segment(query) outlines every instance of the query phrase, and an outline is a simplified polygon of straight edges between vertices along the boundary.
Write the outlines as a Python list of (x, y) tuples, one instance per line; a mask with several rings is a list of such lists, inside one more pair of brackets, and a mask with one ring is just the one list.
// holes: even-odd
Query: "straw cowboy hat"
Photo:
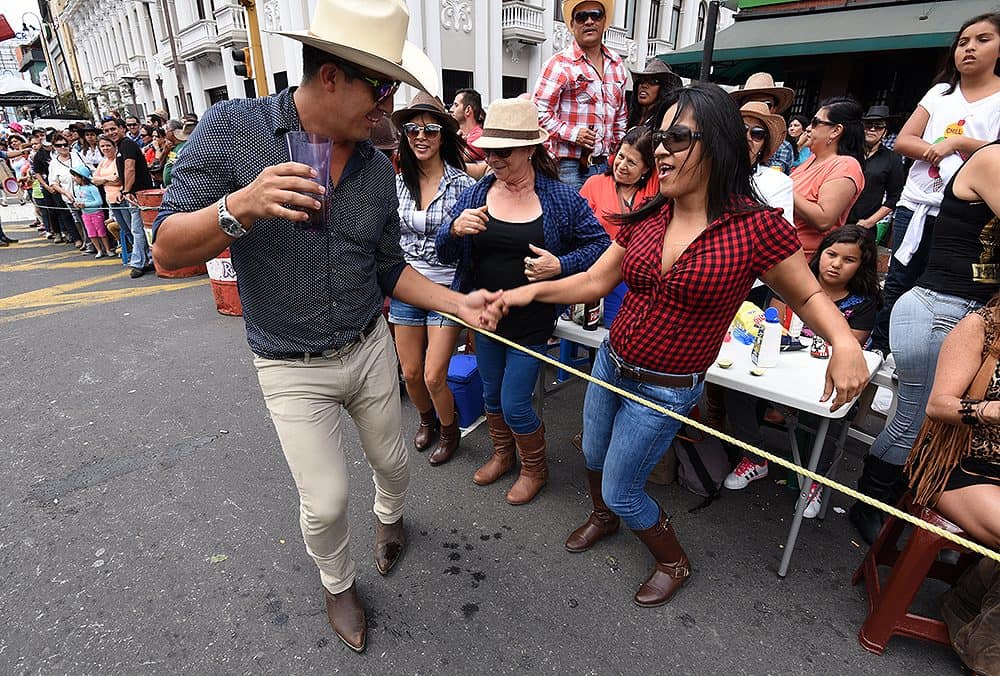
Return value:
[(479, 149), (498, 149), (530, 146), (542, 143), (548, 139), (549, 133), (540, 127), (538, 120), (538, 109), (533, 102), (521, 99), (501, 99), (495, 101), (490, 105), (484, 122), (482, 135), (469, 144)]
[(562, 5), (562, 15), (567, 26), (569, 26), (572, 20), (573, 14), (578, 6), (589, 1), (596, 2), (603, 7), (607, 20), (610, 21), (614, 14), (615, 4), (615, 0), (563, 0)]
[(392, 121), (400, 130), (404, 124), (421, 113), (431, 114), (441, 125), (454, 131), (458, 129), (458, 122), (447, 110), (441, 101), (437, 97), (421, 91), (414, 96), (407, 107), (394, 111), (391, 116)]
[(664, 85), (671, 89), (681, 87), (682, 83), (680, 77), (663, 61), (654, 57), (648, 61), (642, 71), (637, 71), (629, 70), (634, 84), (641, 78), (647, 77), (657, 79)]
[(741, 89), (730, 92), (730, 96), (736, 101), (737, 105), (741, 105), (749, 99), (762, 95), (772, 96), (776, 101), (774, 112), (779, 114), (788, 109), (794, 99), (795, 91), (786, 87), (777, 87), (773, 78), (769, 73), (762, 72), (751, 75)]
[(194, 130), (198, 122), (190, 121), (184, 121), (182, 128), (174, 131), (174, 136), (180, 141), (186, 141)]
[(318, 0), (309, 30), (275, 32), (275, 34), (294, 39), (357, 65), (411, 85), (435, 95), (439, 93), (440, 83), (436, 69), (430, 60), (417, 46), (406, 40), (410, 16), (404, 0)]
[(152, 112), (149, 116), (151, 118), (157, 118), (162, 122), (166, 122), (169, 118), (169, 113), (162, 109), (157, 109)]
[(760, 159), (765, 160), (773, 156), (776, 151), (785, 140), (787, 126), (783, 117), (770, 112), (766, 104), (755, 101), (749, 101), (741, 106), (740, 110), (741, 116), (750, 117), (760, 122), (769, 132), (769, 144), (764, 149)]

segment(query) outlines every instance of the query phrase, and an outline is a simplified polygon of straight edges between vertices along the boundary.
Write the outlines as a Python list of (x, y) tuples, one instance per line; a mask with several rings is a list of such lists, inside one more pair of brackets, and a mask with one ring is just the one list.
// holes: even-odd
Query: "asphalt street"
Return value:
[[(856, 641), (868, 607), (863, 589), (850, 586), (850, 576), (864, 555), (845, 516), (831, 509), (825, 522), (805, 522), (788, 578), (775, 575), (796, 497), (779, 472), (692, 515), (697, 498), (676, 485), (650, 489), (667, 509), (694, 565), (692, 582), (664, 608), (638, 609), (630, 598), (651, 567), (650, 555), (625, 531), (587, 553), (568, 554), (562, 541), (589, 513), (582, 459), (569, 442), (579, 427), (584, 386), (575, 382), (546, 398), (544, 416), (549, 435), (551, 483), (531, 505), (513, 508), (502, 499), (513, 477), (486, 488), (474, 486), (470, 476), (489, 453), (485, 427), (472, 430), (451, 462), (436, 469), (412, 451), (413, 476), (406, 517), (412, 542), (399, 566), (385, 579), (376, 572), (371, 555), (373, 528), (371, 476), (352, 426), (346, 440), (351, 459), (353, 548), (370, 625), (367, 652), (357, 656), (340, 643), (327, 624), (318, 575), (300, 540), (296, 492), (258, 388), (241, 319), (217, 315), (207, 279), (130, 279), (118, 261), (98, 261), (38, 238), (26, 225), (11, 224), (27, 212), (11, 206), (0, 211), (7, 233), (22, 242), (0, 250), (0, 366), (3, 376), (3, 418), (0, 431), (0, 674), (536, 674), (959, 674), (962, 669), (950, 649), (895, 637), (883, 657), (866, 653)], [(853, 446), (842, 478), (854, 482), (862, 449)], [(417, 424), (414, 408), (405, 401), (403, 425), (408, 438)], [(942, 588), (929, 586), (920, 605), (932, 609)], [(833, 506), (848, 507), (848, 500), (835, 495)]]

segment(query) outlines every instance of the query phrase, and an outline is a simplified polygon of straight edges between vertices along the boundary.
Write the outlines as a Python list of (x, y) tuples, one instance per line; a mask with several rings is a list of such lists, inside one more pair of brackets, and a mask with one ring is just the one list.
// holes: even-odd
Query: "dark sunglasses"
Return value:
[(751, 140), (760, 142), (765, 140), (767, 136), (767, 132), (766, 128), (758, 126), (752, 126), (745, 125), (747, 134)]
[(441, 133), (443, 126), (439, 124), (433, 123), (426, 124), (422, 126), (415, 123), (405, 123), (402, 127), (404, 133), (410, 138), (417, 138), (422, 130), (426, 138), (435, 138)]
[(833, 122), (825, 120), (821, 120), (820, 118), (814, 116), (810, 122), (810, 126), (814, 128), (821, 125), (832, 126), (836, 126), (838, 123)]
[(493, 155), (499, 158), (504, 159), (509, 158), (513, 152), (515, 148), (494, 148), (492, 149), (483, 149), (483, 153), (488, 156), (489, 155)]
[(884, 122), (864, 122), (863, 125), (864, 129), (869, 130), (883, 130), (887, 128), (887, 124)]
[(138, 127), (140, 126), (139, 123), (127, 123), (126, 127)]
[(66, 148), (69, 146), (65, 143), (57, 143), (52, 145), (55, 148)]
[(378, 78), (364, 74), (360, 69), (348, 63), (340, 61), (333, 61), (339, 67), (352, 79), (359, 79), (368, 84), (371, 89), (376, 104), (381, 103), (393, 96), (400, 86), (400, 81), (388, 79)]
[(574, 22), (580, 24), (584, 24), (588, 19), (597, 22), (601, 21), (605, 16), (605, 13), (603, 9), (593, 9), (591, 10), (582, 10), (574, 12), (573, 17)]
[(689, 149), (694, 141), (703, 138), (703, 132), (699, 131), (693, 131), (688, 127), (681, 125), (675, 125), (666, 130), (657, 130), (652, 133), (652, 146), (654, 150), (662, 145), (667, 151), (673, 154)]

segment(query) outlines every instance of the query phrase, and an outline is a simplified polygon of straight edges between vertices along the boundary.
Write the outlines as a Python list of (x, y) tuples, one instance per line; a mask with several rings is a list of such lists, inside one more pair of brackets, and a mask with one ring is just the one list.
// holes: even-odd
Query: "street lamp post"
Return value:
[(737, 0), (709, 0), (705, 28), (705, 36), (703, 46), (699, 81), (706, 82), (710, 81), (715, 42), (718, 25), (720, 6), (732, 10), (736, 10), (738, 5)]

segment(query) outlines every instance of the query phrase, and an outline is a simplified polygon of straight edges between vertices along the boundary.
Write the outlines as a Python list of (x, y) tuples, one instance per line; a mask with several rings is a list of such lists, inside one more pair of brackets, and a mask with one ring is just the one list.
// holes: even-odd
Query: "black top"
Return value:
[[(516, 288), (528, 284), (524, 271), (526, 257), (536, 257), (527, 246), (545, 247), (541, 216), (529, 222), (513, 223), (500, 220), (490, 216), (486, 231), (473, 237), (473, 256), (474, 286), (492, 291)], [(508, 315), (498, 323), (496, 334), (525, 345), (537, 345), (546, 342), (553, 332), (556, 315), (556, 306), (547, 303), (533, 302), (526, 306), (511, 308)]]
[(39, 148), (35, 154), (32, 163), (32, 172), (41, 176), (47, 180), (51, 156), (50, 152), (43, 148)]
[[(382, 307), (383, 297), (392, 293), (405, 266), (400, 245), (400, 227), (393, 164), (368, 141), (357, 143), (337, 185), (328, 184), (327, 228), (316, 230), (300, 229), (284, 218), (261, 218), (246, 235), (230, 243), (232, 264), (237, 276), (250, 349), (263, 356), (295, 352), (317, 352), (346, 345), (356, 339)], [(218, 102), (204, 114), (174, 165), (171, 182), (154, 225), (154, 239), (159, 225), (172, 213), (196, 211), (217, 202), (220, 198), (253, 182), (265, 168), (290, 160), (284, 133), (301, 128), (291, 88), (267, 97)]]
[(1000, 283), (997, 254), (1000, 221), (984, 201), (969, 202), (956, 197), (953, 190), (955, 180), (962, 173), (960, 168), (945, 188), (939, 213), (935, 221), (931, 235), (928, 263), (917, 284), (927, 289), (985, 304), (992, 296)]
[[(154, 185), (143, 153), (136, 143), (126, 137), (119, 141), (117, 147), (116, 164), (119, 177), (123, 184), (123, 192), (127, 190), (132, 193), (142, 190), (152, 189)], [(125, 177), (125, 161), (129, 159), (135, 160), (135, 174), (133, 183), (129, 188), (124, 187)]]
[(880, 207), (885, 206), (891, 210), (895, 208), (904, 187), (906, 176), (905, 169), (898, 155), (886, 148), (880, 143), (877, 151), (863, 162), (865, 185), (849, 214), (847, 223), (855, 223), (859, 220), (872, 216)]

